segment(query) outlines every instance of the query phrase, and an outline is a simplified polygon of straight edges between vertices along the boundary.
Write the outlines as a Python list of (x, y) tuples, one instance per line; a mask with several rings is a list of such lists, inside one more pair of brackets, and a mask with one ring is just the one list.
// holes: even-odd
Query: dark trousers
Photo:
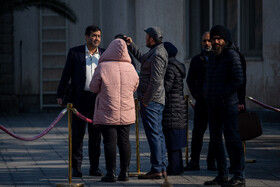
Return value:
[(234, 175), (235, 177), (240, 178), (244, 178), (245, 174), (244, 173), (244, 154), (242, 144), (240, 137), (238, 123), (238, 104), (232, 105), (221, 105), (223, 106), (215, 105), (209, 106), (209, 118), (210, 134), (210, 138), (214, 146), (215, 154), (217, 161), (218, 175), (223, 176), (228, 176), (227, 165), (227, 161), (223, 141), (223, 133), (227, 145), (230, 149), (227, 150), (229, 155), (229, 159), (231, 160), (232, 167), (236, 169)]
[(104, 149), (106, 165), (106, 169), (108, 173), (115, 173), (116, 165), (116, 148), (118, 145), (120, 157), (120, 166), (121, 170), (128, 171), (129, 166), (130, 164), (131, 152), (131, 148), (129, 139), (129, 135), (130, 125), (100, 125), (100, 127), (103, 137)]
[[(191, 161), (192, 161), (199, 164), (200, 156), (202, 148), (203, 142), (203, 137), (205, 132), (207, 128), (208, 120), (208, 109), (206, 104), (203, 99), (198, 99), (200, 100), (196, 100), (194, 111), (194, 124), (192, 133), (191, 152)], [(212, 142), (210, 140), (208, 148), (207, 163), (210, 164), (215, 162), (214, 150)]]
[[(72, 156), (73, 154), (72, 161), (72, 167), (80, 169), (82, 164), (83, 154), (83, 140), (87, 126), (88, 126), (88, 149), (90, 165), (91, 169), (97, 169), (99, 166), (100, 149), (101, 137), (101, 132), (99, 128), (94, 126), (93, 125), (93, 124), (88, 123), (78, 117), (74, 114), (73, 113), (72, 122)], [(88, 118), (93, 119), (94, 107), (96, 95), (90, 92), (83, 91), (83, 97), (82, 95), (80, 102), (76, 104), (74, 104), (74, 106), (80, 113)]]
[(183, 165), (182, 150), (180, 149), (178, 150), (168, 150), (168, 163), (167, 172), (172, 173), (170, 174), (174, 174), (176, 175), (182, 173), (184, 170)]

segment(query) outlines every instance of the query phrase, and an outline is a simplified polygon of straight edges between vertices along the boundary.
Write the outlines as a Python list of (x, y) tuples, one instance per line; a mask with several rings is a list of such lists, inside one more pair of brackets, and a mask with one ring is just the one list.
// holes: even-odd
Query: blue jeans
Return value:
[(223, 133), (224, 135), (225, 141), (227, 145), (227, 149), (229, 157), (231, 161), (232, 167), (236, 169), (233, 177), (240, 178), (245, 178), (244, 167), (244, 154), (242, 144), (240, 137), (238, 123), (238, 104), (230, 105), (220, 106), (219, 105), (213, 106), (209, 106), (209, 117), (210, 137), (210, 141), (213, 143), (215, 152), (216, 160), (217, 158), (218, 175), (223, 176), (227, 176), (228, 174), (227, 167), (227, 163), (224, 146), (223, 141)]
[(166, 170), (167, 163), (166, 158), (166, 154), (165, 139), (162, 128), (162, 112), (163, 114), (164, 105), (154, 102), (150, 102), (148, 106), (146, 108), (141, 102), (140, 107), (140, 111), (146, 136), (149, 144), (151, 155), (150, 154), (151, 167), (151, 171), (157, 172), (161, 172)]

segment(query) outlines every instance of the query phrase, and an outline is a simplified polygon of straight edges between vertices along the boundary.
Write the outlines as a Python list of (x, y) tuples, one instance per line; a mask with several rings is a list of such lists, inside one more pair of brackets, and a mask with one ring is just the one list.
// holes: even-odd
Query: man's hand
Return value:
[(133, 42), (132, 38), (130, 37), (126, 37), (126, 44), (129, 45)]
[(62, 106), (62, 98), (57, 98), (57, 103)]
[(245, 108), (244, 104), (238, 104), (238, 111), (245, 110)]

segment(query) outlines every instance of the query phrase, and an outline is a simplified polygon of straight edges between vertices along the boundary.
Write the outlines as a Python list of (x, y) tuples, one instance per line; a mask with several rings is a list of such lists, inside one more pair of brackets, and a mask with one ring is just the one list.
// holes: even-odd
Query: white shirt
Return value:
[(84, 89), (85, 91), (89, 91), (90, 90), (89, 85), (91, 81), (93, 75), (96, 67), (97, 67), (99, 58), (100, 58), (100, 53), (99, 55), (98, 47), (96, 51), (92, 56), (90, 53), (87, 47), (87, 45), (85, 45), (85, 49), (86, 53), (85, 52), (86, 66), (86, 80)]

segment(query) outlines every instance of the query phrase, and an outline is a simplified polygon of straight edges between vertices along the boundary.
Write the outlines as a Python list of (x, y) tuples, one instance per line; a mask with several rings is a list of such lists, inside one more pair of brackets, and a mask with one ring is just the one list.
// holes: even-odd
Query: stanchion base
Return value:
[(256, 159), (248, 159), (244, 162), (249, 163), (256, 163)]
[(68, 184), (70, 183), (66, 183), (64, 184), (56, 184), (56, 187), (84, 187), (84, 184), (82, 183), (74, 183)]
[(136, 177), (140, 175), (144, 175), (146, 173), (144, 172), (129, 172), (129, 177)]

